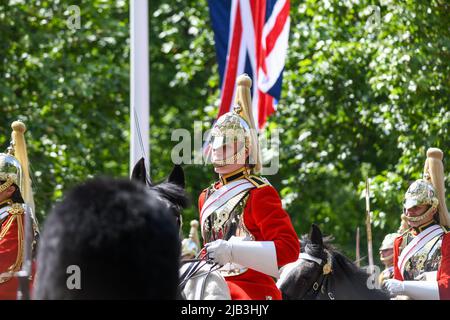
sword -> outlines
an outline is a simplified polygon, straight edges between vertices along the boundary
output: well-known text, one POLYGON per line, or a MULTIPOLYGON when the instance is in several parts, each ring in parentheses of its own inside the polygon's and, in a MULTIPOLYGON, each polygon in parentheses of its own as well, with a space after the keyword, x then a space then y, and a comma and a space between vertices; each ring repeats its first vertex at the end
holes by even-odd
POLYGON ((360 259, 361 261, 360 254, 360 229, 361 228, 357 227, 356 234, 356 261, 355 261, 358 268, 360 268, 360 259))
POLYGON ((372 239, 371 221, 370 212, 370 189, 369 180, 370 179, 366 178, 366 188, 365 192, 366 206, 366 230, 367 234, 368 254, 369 264, 370 270, 373 270, 374 262, 373 258, 372 239))

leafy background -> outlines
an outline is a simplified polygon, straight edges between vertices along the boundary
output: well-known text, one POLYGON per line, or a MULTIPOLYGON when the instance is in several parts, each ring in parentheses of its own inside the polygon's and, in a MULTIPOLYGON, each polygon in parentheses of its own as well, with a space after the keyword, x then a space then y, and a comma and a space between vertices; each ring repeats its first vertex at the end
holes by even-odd
MULTIPOLYGON (((450 155, 449 125, 450 121, 450 5, 446 0, 417 1, 292 0, 290 44, 278 112, 270 118, 267 130, 281 129, 280 171, 269 179, 278 190, 299 234, 307 232, 312 222, 318 223, 325 233, 334 235, 337 244, 351 257, 355 258, 355 229, 361 227, 361 256, 365 255, 365 220, 364 179, 370 178, 375 253, 385 234, 398 230, 402 196, 411 181, 420 177, 427 148, 433 146, 444 149, 444 165, 448 176, 450 169, 445 161, 450 155)), ((17 119, 25 120, 29 129, 27 135, 40 221, 68 188, 90 177, 101 175, 128 176, 129 113, 129 3, 121 0, 65 1, 5 1, 0 1, 0 111, 0 145, 7 147, 10 133, 10 123, 17 119), (69 5, 79 5, 81 12, 81 28, 75 31, 67 27, 69 5)), ((150 9, 151 176, 154 181, 165 179, 172 167, 170 150, 178 142, 170 140, 173 128, 184 128, 193 133, 194 121, 200 121, 206 131, 217 112, 219 93, 218 69, 215 60, 214 42, 206 0, 151 0, 150 9)), ((184 164, 188 190, 193 204, 184 214, 184 233, 188 232, 190 219, 197 217, 197 195, 216 179, 210 166, 184 164)))

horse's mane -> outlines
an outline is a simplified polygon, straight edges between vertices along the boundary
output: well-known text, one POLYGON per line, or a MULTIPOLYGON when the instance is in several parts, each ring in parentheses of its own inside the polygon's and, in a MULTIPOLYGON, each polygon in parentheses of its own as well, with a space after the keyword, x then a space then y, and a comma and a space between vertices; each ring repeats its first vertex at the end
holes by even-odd
MULTIPOLYGON (((131 179, 149 187, 150 190, 157 193, 162 200, 169 202, 171 206, 177 207, 177 211, 186 208, 191 204, 187 193, 185 190, 185 183, 184 172, 181 166, 175 165, 168 178, 161 182, 156 184, 152 183, 151 179, 147 174, 147 170, 145 164, 145 159, 141 158, 135 165, 132 171, 131 179)), ((177 212, 178 217, 181 212, 177 212)))
POLYGON ((187 208, 190 204, 190 200, 184 188, 176 184, 167 181, 163 181, 163 182, 150 186, 150 189, 157 192, 162 198, 168 201, 177 206, 181 209, 187 208))
POLYGON ((347 270, 353 273, 360 273, 366 276, 366 273, 355 265, 352 261, 343 254, 340 251, 333 243, 334 237, 330 235, 323 237, 323 246, 319 246, 312 243, 308 235, 302 235, 301 240, 301 245, 302 251, 315 256, 320 256, 319 251, 325 250, 329 252, 333 258, 334 261, 339 264, 342 269, 347 270))
POLYGON ((331 236, 327 236, 323 237, 323 246, 320 246, 312 243, 309 237, 309 235, 305 234, 303 235, 302 235, 300 240, 301 246, 301 252, 305 252, 316 257, 319 257, 326 260, 326 256, 323 251, 324 249, 331 253, 335 253, 333 252, 339 253, 335 246, 331 243, 334 241, 334 237, 330 235, 331 236))

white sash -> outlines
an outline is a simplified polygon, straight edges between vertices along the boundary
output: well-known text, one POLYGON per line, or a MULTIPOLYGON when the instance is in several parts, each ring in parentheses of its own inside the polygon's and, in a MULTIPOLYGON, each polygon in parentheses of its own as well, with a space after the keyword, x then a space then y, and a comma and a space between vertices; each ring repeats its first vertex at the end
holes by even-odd
POLYGON ((416 236, 402 251, 399 258, 397 265, 400 270, 402 277, 403 275, 404 269, 407 261, 416 253, 421 249, 430 241, 436 237, 441 236, 444 232, 440 225, 435 225, 428 228, 423 231, 416 236))
POLYGON ((239 179, 223 186, 216 191, 209 197, 208 197, 203 205, 201 212, 201 223, 202 235, 203 233, 203 226, 206 219, 210 214, 228 202, 232 198, 242 192, 246 190, 256 187, 246 179, 239 179))
POLYGON ((7 206, 0 209, 0 221, 1 221, 6 218, 9 214, 9 210, 11 209, 11 206, 7 206))

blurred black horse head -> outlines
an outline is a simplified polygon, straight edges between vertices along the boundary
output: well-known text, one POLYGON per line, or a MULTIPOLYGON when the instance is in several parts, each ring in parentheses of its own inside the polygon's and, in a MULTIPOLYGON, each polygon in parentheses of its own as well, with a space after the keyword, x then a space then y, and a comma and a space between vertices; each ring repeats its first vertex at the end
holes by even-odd
POLYGON ((185 190, 185 178, 183 168, 179 165, 174 165, 172 171, 166 179, 160 183, 154 184, 151 180, 147 173, 145 166, 144 158, 141 158, 134 167, 132 171, 131 179, 139 182, 147 186, 158 195, 159 199, 163 201, 173 215, 176 223, 179 229, 181 228, 182 220, 182 210, 189 205, 189 198, 185 190))
POLYGON ((355 265, 352 261, 336 250, 330 243, 332 239, 331 237, 323 237, 321 231, 317 225, 313 224, 309 236, 304 235, 301 239, 301 244, 302 252, 299 260, 293 270, 288 273, 286 278, 279 286, 283 295, 283 299, 292 300, 343 300, 347 299, 354 300, 380 300, 389 299, 388 295, 384 292, 373 287, 369 278, 369 274, 355 265))

